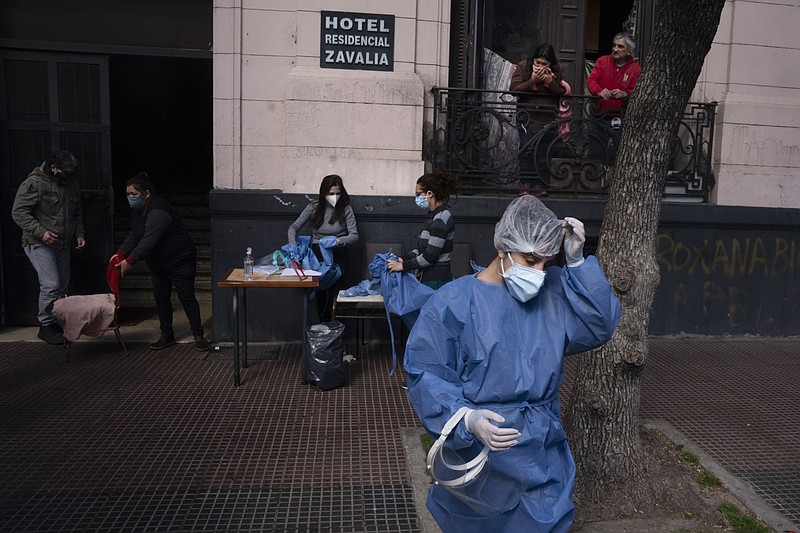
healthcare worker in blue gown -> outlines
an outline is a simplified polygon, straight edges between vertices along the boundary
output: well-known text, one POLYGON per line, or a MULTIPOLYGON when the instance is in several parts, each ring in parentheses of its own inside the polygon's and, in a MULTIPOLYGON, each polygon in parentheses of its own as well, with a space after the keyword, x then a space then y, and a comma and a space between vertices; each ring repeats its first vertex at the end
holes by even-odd
POLYGON ((563 379, 564 356, 597 348, 610 339, 620 319, 620 307, 595 257, 583 258, 584 225, 573 217, 560 220, 534 196, 522 196, 512 201, 494 230, 494 245, 499 254, 487 268, 473 276, 462 277, 438 289, 424 305, 408 339, 404 362, 410 399, 428 433, 439 436, 445 423, 462 407, 471 408, 446 441, 466 462, 486 446, 490 449, 485 477, 457 491, 432 483, 426 505, 444 532, 568 532, 574 513, 572 498, 575 467, 561 423, 558 391, 563 379), (559 252, 563 240, 566 268, 546 265, 559 252))

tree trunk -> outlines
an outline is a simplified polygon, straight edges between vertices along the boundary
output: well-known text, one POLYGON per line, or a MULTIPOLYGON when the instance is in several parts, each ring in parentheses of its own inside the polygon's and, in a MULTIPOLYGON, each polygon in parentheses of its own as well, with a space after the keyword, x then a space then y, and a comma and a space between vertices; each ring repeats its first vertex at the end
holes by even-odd
POLYGON ((566 417, 566 427, 577 466, 576 492, 597 501, 610 484, 634 483, 641 488, 643 501, 648 499, 639 437, 639 420, 641 373, 648 354, 647 338, 650 310, 660 278, 655 256, 655 241, 670 150, 679 123, 717 29, 725 0, 659 0, 656 6, 653 40, 634 94, 628 107, 615 175, 610 189, 598 245, 597 256, 622 306, 622 320, 612 340, 601 348, 580 356, 575 384, 566 417))

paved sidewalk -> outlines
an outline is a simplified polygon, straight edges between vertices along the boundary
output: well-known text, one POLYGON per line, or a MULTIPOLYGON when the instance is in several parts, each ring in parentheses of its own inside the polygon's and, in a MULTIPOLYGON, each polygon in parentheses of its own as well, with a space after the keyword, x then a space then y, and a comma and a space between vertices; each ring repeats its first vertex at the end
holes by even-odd
MULTIPOLYGON (((349 366, 350 386, 319 393, 300 383, 300 345, 251 345, 251 367, 243 371, 242 387, 232 387, 231 348, 208 354, 197 353, 188 342, 157 353, 134 341, 127 359, 111 338, 78 342, 73 348, 71 362, 65 363, 62 348, 33 341, 6 341, 0 333, 0 531, 242 531, 352 531, 421 532, 408 468, 424 469, 424 464, 406 465, 401 428, 419 425, 398 376, 388 377, 392 357, 386 344, 368 344, 361 349, 359 360, 349 366)), ((667 421, 727 470, 748 484, 790 522, 800 523, 800 398, 796 385, 800 370, 800 339, 652 339, 650 359, 643 378, 642 417, 667 421)), ((566 379, 570 382, 574 364, 570 362, 566 379)))
POLYGON ((651 344, 651 354, 642 382, 642 418, 666 421, 684 435, 727 472, 745 483, 787 520, 774 525, 780 530, 797 530, 800 523, 800 398, 797 385, 800 378, 800 339, 716 338, 655 338, 651 344))

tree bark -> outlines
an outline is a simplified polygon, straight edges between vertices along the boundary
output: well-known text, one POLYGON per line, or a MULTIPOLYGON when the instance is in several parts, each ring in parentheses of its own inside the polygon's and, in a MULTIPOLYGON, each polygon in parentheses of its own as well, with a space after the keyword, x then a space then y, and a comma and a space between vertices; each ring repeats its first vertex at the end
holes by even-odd
POLYGON ((622 320, 612 340, 603 347, 580 356, 572 396, 566 416, 566 426, 577 467, 576 492, 597 501, 610 484, 637 483, 642 487, 642 498, 646 501, 647 495, 639 434, 639 419, 641 376, 648 352, 647 335, 651 307, 660 277, 655 257, 655 241, 670 150, 684 109, 692 92, 719 23, 725 0, 658 0, 655 10, 655 29, 650 50, 643 64, 642 73, 626 113, 625 124, 614 177, 611 184, 597 251, 597 256, 622 306, 622 320))

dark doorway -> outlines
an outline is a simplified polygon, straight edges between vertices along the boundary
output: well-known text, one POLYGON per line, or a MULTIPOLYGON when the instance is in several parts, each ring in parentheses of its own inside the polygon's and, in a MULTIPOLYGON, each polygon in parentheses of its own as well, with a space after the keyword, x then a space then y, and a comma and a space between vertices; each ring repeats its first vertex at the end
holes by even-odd
POLYGON ((522 0, 454 0, 451 4, 451 38, 449 87, 483 88, 482 73, 484 50, 488 50, 510 62, 517 63, 529 53, 541 39, 542 28, 541 17, 541 5, 540 1, 522 0))
POLYGON ((165 193, 172 189, 190 191, 184 203, 196 207, 193 212, 203 219, 208 234, 207 199, 213 183, 212 141, 213 113, 212 77, 213 3, 207 0, 111 1, 73 0, 55 9, 53 0, 4 0, 0 5, 0 207, 0 326, 35 324, 38 280, 20 245, 20 230, 11 219, 11 206, 18 186, 30 171, 57 148, 67 148, 79 158, 77 177, 81 184, 87 239, 87 248, 73 256, 70 294, 105 291, 105 269, 108 258, 120 241, 113 227, 121 217, 127 222, 129 212, 124 193, 124 181, 138 171, 147 170, 165 193), (125 212, 120 216, 120 201, 125 212))
POLYGON ((163 57, 112 56, 109 61, 109 75, 112 135, 113 184, 115 188, 115 199, 124 201, 124 182, 141 170, 149 173, 161 193, 172 190, 197 192, 206 195, 213 185, 212 122, 212 60, 163 57))
MULTIPOLYGON (((130 212, 125 193, 125 182, 139 172, 147 172, 158 192, 174 206, 192 236, 198 250, 198 267, 195 287, 198 299, 210 299, 211 258, 210 221, 208 210, 209 190, 213 188, 213 96, 212 59, 126 55, 109 57, 109 78, 112 132, 113 185, 115 210, 114 219, 114 245, 119 246, 130 229, 130 212)), ((138 264, 130 272, 122 286, 124 301, 134 305, 150 305, 153 300, 148 268, 138 264)))
POLYGON ((611 53, 613 36, 625 30, 625 24, 630 14, 635 0, 588 0, 585 39, 585 59, 594 62, 599 56, 611 53))

